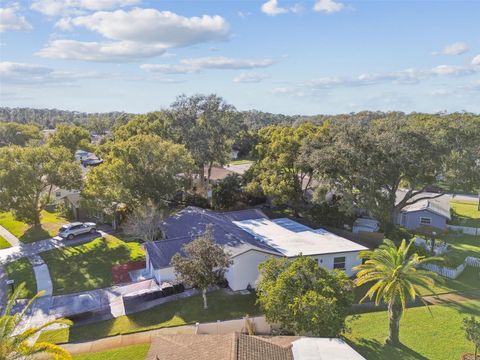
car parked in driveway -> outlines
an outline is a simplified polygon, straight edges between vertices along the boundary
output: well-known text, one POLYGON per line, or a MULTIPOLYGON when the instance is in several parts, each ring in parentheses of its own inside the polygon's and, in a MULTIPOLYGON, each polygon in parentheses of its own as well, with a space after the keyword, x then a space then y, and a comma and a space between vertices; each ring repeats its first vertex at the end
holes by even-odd
POLYGON ((58 235, 63 238, 68 239, 73 239, 75 236, 90 233, 96 233, 96 224, 91 222, 82 223, 80 222, 73 222, 75 223, 70 223, 63 226, 59 229, 58 235))

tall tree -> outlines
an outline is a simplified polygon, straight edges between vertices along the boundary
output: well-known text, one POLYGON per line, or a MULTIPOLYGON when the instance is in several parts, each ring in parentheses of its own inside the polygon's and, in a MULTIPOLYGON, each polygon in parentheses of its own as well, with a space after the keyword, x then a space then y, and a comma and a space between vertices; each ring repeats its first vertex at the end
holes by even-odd
POLYGON ((57 147, 62 146, 66 148, 73 154, 76 150, 83 149, 83 150, 91 148, 90 140, 90 136, 89 132, 85 129, 79 126, 62 124, 57 126, 54 134, 49 137, 48 142, 50 146, 57 147))
POLYGON ((229 174, 227 177, 221 180, 214 185, 212 193, 212 200, 213 206, 217 209, 230 209, 236 205, 241 198, 242 194, 242 181, 240 176, 236 174, 229 174))
POLYGON ((204 303, 204 309, 208 309, 206 293, 208 288, 217 284, 224 279, 224 275, 231 263, 228 253, 214 243, 214 230, 212 225, 206 225, 205 233, 183 247, 184 257, 178 253, 173 256, 171 263, 179 280, 196 288, 201 289, 204 303))
POLYGON ((222 98, 212 94, 213 95, 196 95, 189 97, 183 95, 178 97, 171 107, 169 114, 174 138, 176 142, 184 144, 191 154, 195 164, 200 182, 203 187, 206 187, 210 178, 211 170, 214 163, 222 165, 228 161, 233 143, 234 136, 240 126, 240 121, 238 114, 233 106, 226 103, 222 98), (207 183, 204 182, 204 171, 205 165, 207 168, 207 183))
POLYGON ((23 148, 15 146, 0 149, 0 208, 4 211, 12 210, 16 219, 35 225, 40 225, 40 213, 48 202, 53 185, 65 189, 80 189, 82 182, 82 177, 80 168, 66 148, 62 147, 52 148, 45 145, 38 147, 27 147, 23 148))
POLYGON ((39 326, 22 329, 22 325, 24 324, 27 311, 35 300, 42 294, 40 293, 30 300, 25 308, 20 312, 12 314, 15 303, 26 284, 22 283, 17 288, 10 298, 0 317, 0 359, 5 360, 30 359, 35 359, 39 357, 45 358, 45 356, 59 360, 69 360, 73 358, 68 352, 59 346, 45 341, 36 341, 38 335, 44 330, 50 327, 59 325, 66 326, 72 325, 71 321, 64 319, 58 319, 47 322, 39 326))
POLYGON ((292 261, 282 258, 271 258, 259 265, 260 275, 256 290, 259 303, 268 321, 282 324, 283 327, 298 334, 334 337, 341 333, 345 328, 345 320, 353 300, 353 285, 344 272, 335 270, 331 272, 319 266, 314 258, 301 256, 292 261))
POLYGON ((154 135, 137 135, 127 140, 114 142, 105 147, 106 151, 102 152, 103 163, 89 171, 86 178, 86 182, 83 194, 87 200, 95 203, 99 207, 108 211, 113 204, 124 203, 131 209, 150 200, 157 206, 164 207, 175 193, 182 189, 192 165, 192 160, 184 146, 172 143, 154 135))
POLYGON ((4 123, 0 122, 0 146, 7 146, 11 145, 26 146, 30 141, 35 140, 42 140, 42 135, 38 126, 29 124, 27 125, 16 123, 8 122, 4 123))
POLYGON ((335 124, 330 127, 326 136, 322 136, 304 144, 303 151, 305 161, 310 163, 325 190, 332 191, 342 196, 344 207, 360 207, 368 210, 383 223, 386 230, 392 227, 402 208, 425 199, 431 199, 442 195, 422 195, 430 184, 434 184, 442 168, 443 150, 425 134, 411 127, 407 120, 401 118, 394 121, 387 119, 368 123, 346 122, 335 124), (396 200, 398 189, 406 189, 403 199, 396 200))
POLYGON ((355 282, 357 286, 373 283, 361 301, 367 298, 371 299, 375 298, 375 304, 379 305, 382 300, 388 305, 389 327, 389 336, 386 343, 396 346, 400 344, 399 333, 400 321, 409 300, 414 300, 418 297, 422 300, 421 288, 433 288, 435 281, 439 276, 435 273, 420 268, 422 264, 440 259, 432 257, 425 257, 409 251, 413 241, 407 242, 403 239, 398 249, 391 240, 385 240, 380 247, 372 251, 365 251, 360 253, 360 257, 365 263, 354 268, 357 272, 355 282))
POLYGON ((251 170, 253 177, 247 188, 251 192, 261 191, 267 196, 271 197, 275 204, 290 204, 297 208, 301 201, 306 199, 306 193, 310 186, 312 181, 313 169, 308 162, 302 161, 300 148, 303 142, 315 136, 320 136, 329 125, 317 126, 310 123, 303 123, 297 127, 283 126, 270 126, 260 130, 258 136, 258 143, 255 148, 255 156, 258 159, 251 170))

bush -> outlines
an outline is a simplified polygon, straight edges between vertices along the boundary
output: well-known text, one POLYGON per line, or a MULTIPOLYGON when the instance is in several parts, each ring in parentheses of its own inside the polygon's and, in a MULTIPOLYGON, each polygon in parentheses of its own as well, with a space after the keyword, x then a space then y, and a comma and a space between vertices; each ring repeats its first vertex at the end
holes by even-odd
POLYGON ((194 206, 207 209, 211 207, 208 200, 204 197, 200 195, 196 194, 187 194, 185 198, 185 205, 188 206, 194 206))
POLYGON ((387 238, 392 240, 395 242, 400 242, 404 239, 408 241, 414 237, 414 234, 405 228, 401 227, 395 227, 387 232, 385 235, 387 238))

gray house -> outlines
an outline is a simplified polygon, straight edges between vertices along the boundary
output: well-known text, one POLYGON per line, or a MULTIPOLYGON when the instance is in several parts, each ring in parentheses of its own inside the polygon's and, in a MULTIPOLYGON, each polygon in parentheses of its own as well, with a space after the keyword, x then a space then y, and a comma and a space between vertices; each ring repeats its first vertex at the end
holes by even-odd
MULTIPOLYGON (((414 230, 423 226, 426 226, 436 228, 440 230, 447 230, 447 221, 451 219, 450 210, 450 205, 448 199, 440 197, 433 199, 426 199, 405 207, 401 211, 397 219, 397 224, 402 226, 410 230, 414 230)), ((400 192, 397 195, 397 202, 403 199, 404 193, 400 192)), ((422 194, 423 198, 426 194, 422 194)))

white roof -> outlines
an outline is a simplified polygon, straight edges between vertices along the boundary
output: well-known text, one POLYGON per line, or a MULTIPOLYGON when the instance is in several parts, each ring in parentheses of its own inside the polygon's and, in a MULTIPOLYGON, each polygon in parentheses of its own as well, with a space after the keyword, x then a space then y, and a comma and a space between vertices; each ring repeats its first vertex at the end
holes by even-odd
POLYGON ((367 360, 341 339, 337 338, 319 338, 305 337, 292 342, 292 349, 294 360, 367 360))
POLYGON ((333 253, 361 251, 368 249, 356 243, 322 229, 314 230, 308 227, 286 218, 276 219, 272 220, 264 218, 239 221, 232 222, 254 236, 257 239, 269 245, 287 257, 291 257, 298 256, 300 253, 304 255, 313 255, 333 253))

